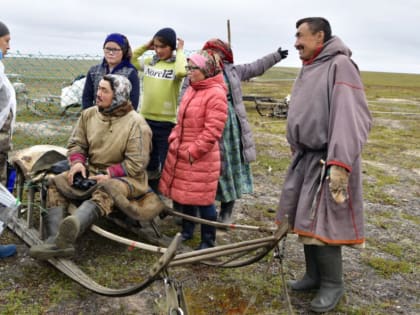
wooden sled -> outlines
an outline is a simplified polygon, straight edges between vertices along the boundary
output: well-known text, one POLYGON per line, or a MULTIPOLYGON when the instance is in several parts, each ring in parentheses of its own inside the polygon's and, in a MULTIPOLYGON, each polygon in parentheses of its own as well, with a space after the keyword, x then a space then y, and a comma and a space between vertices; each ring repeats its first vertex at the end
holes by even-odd
POLYGON ((288 111, 290 99, 288 95, 283 99, 278 99, 270 97, 251 95, 244 95, 242 100, 253 102, 255 103, 255 107, 259 115, 263 117, 280 118, 287 118, 288 111))
MULTIPOLYGON (((266 235, 262 237, 201 250, 190 250, 182 247, 180 234, 178 232, 172 239, 164 235, 153 222, 149 222, 151 228, 145 233, 148 237, 147 242, 143 242, 119 236, 96 225, 91 225, 91 230, 101 236, 133 248, 139 248, 161 256, 148 269, 147 277, 139 284, 123 288, 109 288, 98 283, 92 279, 77 266, 72 260, 56 258, 47 260, 53 266, 84 287, 98 294, 115 297, 132 295, 145 289, 156 280, 164 280, 166 292, 170 296, 180 295, 179 289, 171 285, 168 275, 168 269, 189 264, 200 263, 215 267, 234 268, 245 266, 257 262, 263 258, 278 245, 279 241, 287 234, 288 228, 287 224, 280 225, 276 228, 234 224, 225 224, 189 216, 167 208, 165 211, 167 215, 176 216, 190 220, 200 224, 205 224, 232 230, 244 230, 253 231, 266 235), (163 247, 162 244, 169 244, 163 247)), ((44 238, 42 216, 37 210, 45 208, 46 198, 46 191, 42 184, 49 175, 42 172, 34 172, 34 167, 20 163, 15 159, 13 164, 17 170, 16 191, 17 198, 21 200, 25 198, 24 206, 12 216, 8 222, 8 227, 26 243, 30 246, 41 244, 44 238)), ((140 224, 138 229, 117 218, 110 218, 117 224, 132 231, 139 230, 137 235, 141 235, 145 224, 140 224)), ((59 159, 61 155, 53 153, 50 160, 59 159)), ((182 306, 172 303, 171 308, 175 309, 182 306)), ((186 302, 177 301, 182 305, 186 302)), ((184 309, 183 313, 187 314, 184 309)))

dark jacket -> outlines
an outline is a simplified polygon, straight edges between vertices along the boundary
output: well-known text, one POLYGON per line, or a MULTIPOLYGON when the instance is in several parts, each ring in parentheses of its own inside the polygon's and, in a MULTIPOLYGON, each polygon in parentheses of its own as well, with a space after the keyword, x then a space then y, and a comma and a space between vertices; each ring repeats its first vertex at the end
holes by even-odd
POLYGON ((130 95, 130 100, 134 109, 137 111, 138 106, 139 102, 140 90, 140 86, 138 74, 137 69, 128 61, 124 60, 116 67, 110 72, 108 66, 104 59, 102 63, 91 67, 88 71, 82 97, 82 105, 83 109, 89 108, 95 104, 97 90, 99 85, 100 81, 105 74, 118 74, 123 75, 128 78, 132 86, 132 89, 130 95))

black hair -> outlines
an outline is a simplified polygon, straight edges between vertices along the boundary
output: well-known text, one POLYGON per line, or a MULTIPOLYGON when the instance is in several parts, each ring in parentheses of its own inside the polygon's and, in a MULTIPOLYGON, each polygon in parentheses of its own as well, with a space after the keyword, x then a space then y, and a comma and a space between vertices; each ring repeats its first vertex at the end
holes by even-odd
POLYGON ((306 17, 308 18, 303 18, 297 21, 296 24, 296 28, 298 28, 301 24, 306 23, 308 24, 309 28, 312 32, 312 34, 317 33, 315 32, 323 31, 324 33, 324 43, 330 39, 332 35, 331 27, 330 24, 327 19, 320 17, 306 17))
POLYGON ((6 35, 10 34, 10 32, 8 28, 4 23, 0 21, 0 37, 6 36, 6 35))
POLYGON ((103 76, 102 79, 110 83, 111 88, 113 92, 114 93, 115 93, 114 82, 114 80, 112 76, 108 74, 107 74, 103 76))
POLYGON ((124 44, 122 48, 123 50, 123 55, 122 59, 130 61, 132 56, 132 50, 127 37, 124 35, 122 35, 122 36, 124 40, 124 44))
POLYGON ((171 48, 172 49, 173 49, 171 45, 171 44, 168 39, 162 36, 156 35, 158 36, 156 36, 152 39, 155 40, 155 39, 162 43, 162 44, 166 46, 170 46, 171 48))

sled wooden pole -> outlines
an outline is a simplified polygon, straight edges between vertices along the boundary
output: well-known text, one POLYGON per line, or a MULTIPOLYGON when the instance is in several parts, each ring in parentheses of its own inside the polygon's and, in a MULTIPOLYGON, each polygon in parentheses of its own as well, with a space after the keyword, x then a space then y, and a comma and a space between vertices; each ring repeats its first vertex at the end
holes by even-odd
MULTIPOLYGON (((172 267, 188 263, 199 262, 208 259, 216 258, 223 256, 248 252, 265 248, 267 252, 274 248, 279 241, 287 234, 288 228, 288 224, 287 221, 279 225, 276 231, 272 236, 240 242, 217 246, 215 247, 176 255, 169 265, 172 267)), ((265 253, 263 256, 257 255, 261 257, 265 256, 265 253)), ((254 261, 252 258, 250 261, 254 261)))
POLYGON ((236 249, 247 248, 245 247, 250 246, 257 245, 262 247, 269 244, 275 240, 273 236, 262 238, 245 241, 223 245, 221 245, 214 247, 208 248, 204 250, 197 250, 190 252, 179 254, 175 256, 174 261, 176 261, 180 259, 189 258, 202 255, 204 253, 217 253, 225 250, 236 249))
POLYGON ((228 43, 231 48, 231 32, 230 25, 230 21, 228 18, 227 23, 227 31, 228 43))
POLYGON ((105 230, 95 225, 92 225, 91 228, 92 231, 104 237, 109 239, 134 248, 144 249, 145 250, 157 253, 165 253, 167 249, 162 247, 155 246, 139 242, 126 238, 116 235, 105 230))
POLYGON ((237 248, 228 249, 226 250, 222 250, 219 245, 214 252, 208 253, 204 253, 197 250, 198 254, 196 255, 186 255, 185 258, 181 259, 177 256, 169 263, 169 267, 173 267, 181 265, 194 263, 223 256, 235 254, 243 252, 249 252, 258 249, 260 249, 266 246, 270 246, 272 242, 265 242, 267 243, 249 245, 237 248))
POLYGON ((266 232, 271 233, 276 232, 277 228, 278 227, 263 227, 247 225, 233 224, 226 224, 215 221, 211 221, 199 218, 194 216, 190 216, 167 207, 165 210, 168 214, 192 221, 196 223, 204 224, 216 227, 217 228, 233 229, 240 230, 247 230, 261 232, 266 232))

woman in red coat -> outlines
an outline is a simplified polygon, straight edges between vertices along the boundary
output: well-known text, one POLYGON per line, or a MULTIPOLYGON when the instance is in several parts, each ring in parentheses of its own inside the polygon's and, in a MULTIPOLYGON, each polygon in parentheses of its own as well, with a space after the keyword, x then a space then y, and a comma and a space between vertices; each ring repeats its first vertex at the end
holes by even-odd
MULTIPOLYGON (((201 218, 214 221, 216 220, 217 215, 214 203, 221 166, 221 155, 219 143, 227 117, 227 107, 226 88, 216 55, 210 55, 204 50, 190 56, 188 60, 188 77, 191 83, 182 98, 178 114, 178 120, 169 137, 169 148, 159 186, 160 192, 180 204, 185 214, 195 215, 197 207, 200 212, 201 218)), ((213 247, 215 243, 216 228, 206 225, 201 226, 201 242, 199 249, 213 247)), ((194 223, 183 219, 182 239, 187 240, 193 238, 194 223)))

